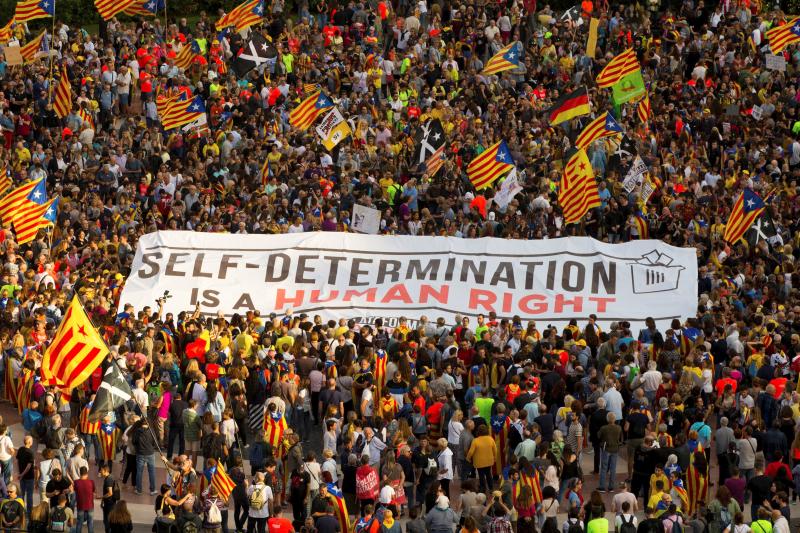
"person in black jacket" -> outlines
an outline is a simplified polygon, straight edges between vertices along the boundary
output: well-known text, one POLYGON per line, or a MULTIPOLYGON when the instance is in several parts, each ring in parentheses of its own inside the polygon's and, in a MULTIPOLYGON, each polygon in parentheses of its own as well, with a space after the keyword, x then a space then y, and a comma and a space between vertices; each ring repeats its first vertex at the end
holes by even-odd
POLYGON ((168 424, 167 459, 171 459, 174 444, 177 440, 178 446, 178 455, 183 455, 185 451, 185 439, 183 419, 183 411, 188 408, 188 403, 182 397, 181 391, 176 388, 174 392, 174 398, 170 406, 168 416, 168 424))
POLYGON ((147 465, 150 489, 150 494, 154 496, 157 494, 155 487, 156 480, 155 475, 155 460, 154 456, 157 446, 155 438, 146 418, 142 420, 141 426, 135 430, 132 436, 134 447, 136 451, 136 494, 142 494, 143 471, 146 464, 147 465))

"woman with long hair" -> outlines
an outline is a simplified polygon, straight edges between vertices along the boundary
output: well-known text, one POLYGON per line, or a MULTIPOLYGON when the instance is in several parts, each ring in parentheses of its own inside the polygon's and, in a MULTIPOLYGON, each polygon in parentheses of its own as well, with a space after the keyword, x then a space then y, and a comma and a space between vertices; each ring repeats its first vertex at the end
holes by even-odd
POLYGON ((49 509, 50 509, 48 501, 44 499, 39 504, 32 508, 28 528, 29 533, 47 533, 49 524, 49 509))
POLYGON ((125 500, 119 500, 114 506, 109 514, 109 526, 108 533, 131 533, 133 529, 132 519, 125 500))
POLYGON ((712 500, 707 509, 711 516, 711 519, 708 524, 708 529, 709 533, 722 533, 726 526, 732 523, 737 513, 741 513, 741 509, 736 499, 732 498, 731 492, 726 486, 722 485, 717 490, 716 497, 712 500))
POLYGON ((590 495, 590 500, 585 504, 584 509, 585 520, 588 522, 595 518, 600 518, 604 516, 606 509, 601 493, 597 490, 593 490, 590 495))
POLYGON ((523 485, 514 503, 514 507, 517 512, 517 533, 536 533, 536 508, 531 487, 527 485, 523 485))

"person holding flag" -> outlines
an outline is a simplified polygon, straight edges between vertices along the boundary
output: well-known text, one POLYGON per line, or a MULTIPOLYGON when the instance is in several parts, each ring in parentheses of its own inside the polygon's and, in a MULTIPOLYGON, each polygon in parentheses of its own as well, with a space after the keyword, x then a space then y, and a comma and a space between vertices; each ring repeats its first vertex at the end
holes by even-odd
POLYGON ((101 453, 100 466, 106 465, 110 474, 113 469, 113 462, 115 459, 117 451, 118 440, 122 432, 112 420, 111 416, 106 414, 102 419, 96 433, 100 448, 101 453))

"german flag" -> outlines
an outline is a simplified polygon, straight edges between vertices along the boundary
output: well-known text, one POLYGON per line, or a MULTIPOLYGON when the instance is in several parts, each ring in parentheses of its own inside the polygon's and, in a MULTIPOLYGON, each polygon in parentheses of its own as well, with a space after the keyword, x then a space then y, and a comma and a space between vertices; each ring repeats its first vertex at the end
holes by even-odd
POLYGON ((586 88, 582 87, 574 92, 561 96, 554 105, 548 112, 549 121, 551 125, 556 125, 582 115, 590 113, 589 99, 586 88))
POLYGON ((321 91, 317 90, 304 100, 290 112, 289 119, 290 124, 294 127, 301 130, 306 130, 313 124, 323 111, 333 106, 333 102, 321 91))
POLYGON ((53 108, 58 117, 63 119, 68 115, 72 107, 72 91, 70 81, 67 74, 66 65, 61 67, 61 75, 58 83, 55 89, 54 94, 53 108))
POLYGON ((637 104, 637 113, 638 117, 642 123, 647 123, 652 115, 651 105, 650 104, 649 95, 646 94, 637 104))
POLYGON ((631 47, 609 61, 609 62, 597 76, 596 81, 598 87, 603 88, 611 87, 616 84, 626 76, 640 70, 640 66, 636 55, 631 47))
POLYGON ((566 224, 578 223, 588 210, 601 205, 597 185, 590 162, 584 149, 579 149, 572 154, 568 161, 559 187, 558 202, 562 208, 566 224))
POLYGON ((777 54, 784 50, 787 46, 800 41, 800 17, 795 17, 786 24, 772 28, 765 32, 765 36, 769 42, 769 46, 772 54, 777 54))

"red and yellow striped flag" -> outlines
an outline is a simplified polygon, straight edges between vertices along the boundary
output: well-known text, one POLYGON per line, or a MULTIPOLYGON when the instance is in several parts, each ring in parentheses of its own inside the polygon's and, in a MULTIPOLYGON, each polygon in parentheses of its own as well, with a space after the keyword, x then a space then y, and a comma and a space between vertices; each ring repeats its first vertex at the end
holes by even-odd
POLYGON ((652 115, 651 104, 650 105, 649 95, 646 94, 637 104, 637 114, 639 118, 642 123, 647 123, 652 115))
POLYGON ((36 37, 21 47, 20 52, 25 62, 31 62, 35 60, 42 47, 43 40, 46 34, 46 30, 44 30, 36 37))
POLYGON ((11 39, 13 35, 12 27, 15 22, 15 18, 14 20, 13 16, 9 22, 0 28, 0 44, 4 45, 8 43, 11 39))
POLYGON ((72 91, 70 81, 67 72, 66 65, 63 65, 61 71, 61 75, 58 83, 55 89, 54 94, 53 108, 59 118, 65 118, 71 110, 72 106, 72 91))
POLYGON ((248 0, 233 9, 218 20, 215 27, 218 31, 230 26, 234 26, 236 32, 239 32, 255 24, 261 23, 263 19, 264 7, 263 0, 248 0))
POLYGON ((563 211, 565 222, 569 224, 579 222, 589 209, 597 207, 601 205, 593 170, 584 149, 578 149, 570 158, 566 166, 559 188, 558 201, 563 211))
POLYGON ((45 352, 42 362, 42 371, 44 384, 61 386, 68 389, 72 389, 83 383, 108 355, 109 351, 101 336, 94 327, 76 296, 74 297, 63 318, 50 345, 45 352))
POLYGON ((629 48, 609 61, 609 62, 597 76, 596 81, 598 87, 603 88, 611 87, 617 83, 624 77, 640 69, 638 59, 633 49, 629 48))
POLYGON ((7 162, 0 170, 0 195, 1 195, 12 186, 12 181, 9 169, 7 162))
POLYGON ((301 130, 307 130, 326 109, 333 107, 333 103, 325 94, 318 90, 316 90, 307 98, 290 111, 289 121, 292 126, 301 130))
POLYGON ((117 15, 131 8, 136 2, 136 0, 94 0, 94 4, 101 17, 106 21, 110 20, 117 15))
POLYGON ((224 500, 228 500, 232 492, 236 485, 228 475, 225 470, 222 464, 218 463, 214 472, 211 477, 211 485, 215 487, 219 496, 224 500))
POLYGON ((33 20, 45 18, 53 16, 55 11, 55 0, 23 0, 17 3, 13 19, 20 23, 26 23, 33 20))
POLYGON ((265 441, 272 446, 273 450, 279 450, 280 446, 285 430, 288 426, 287 422, 282 413, 276 413, 277 417, 273 417, 269 412, 265 413, 264 421, 265 441))
POLYGON ((29 182, 15 189, 0 200, 0 219, 4 222, 10 222, 14 217, 15 212, 21 207, 28 203, 28 196, 39 183, 41 179, 29 182))
POLYGON ((473 186, 477 191, 488 187, 502 175, 510 171, 514 168, 514 163, 513 158, 504 140, 502 140, 489 147, 474 158, 469 164, 467 168, 468 177, 473 186))
POLYGON ((774 27, 766 31, 764 35, 769 42, 769 46, 772 54, 777 54, 783 51, 789 45, 800 41, 800 17, 796 17, 787 23, 779 26, 774 27))
POLYGON ((15 213, 13 222, 17 243, 21 245, 32 241, 35 239, 39 229, 51 225, 51 221, 45 218, 45 214, 49 211, 53 204, 55 199, 51 199, 42 204, 37 204, 30 202, 20 213, 15 213))

